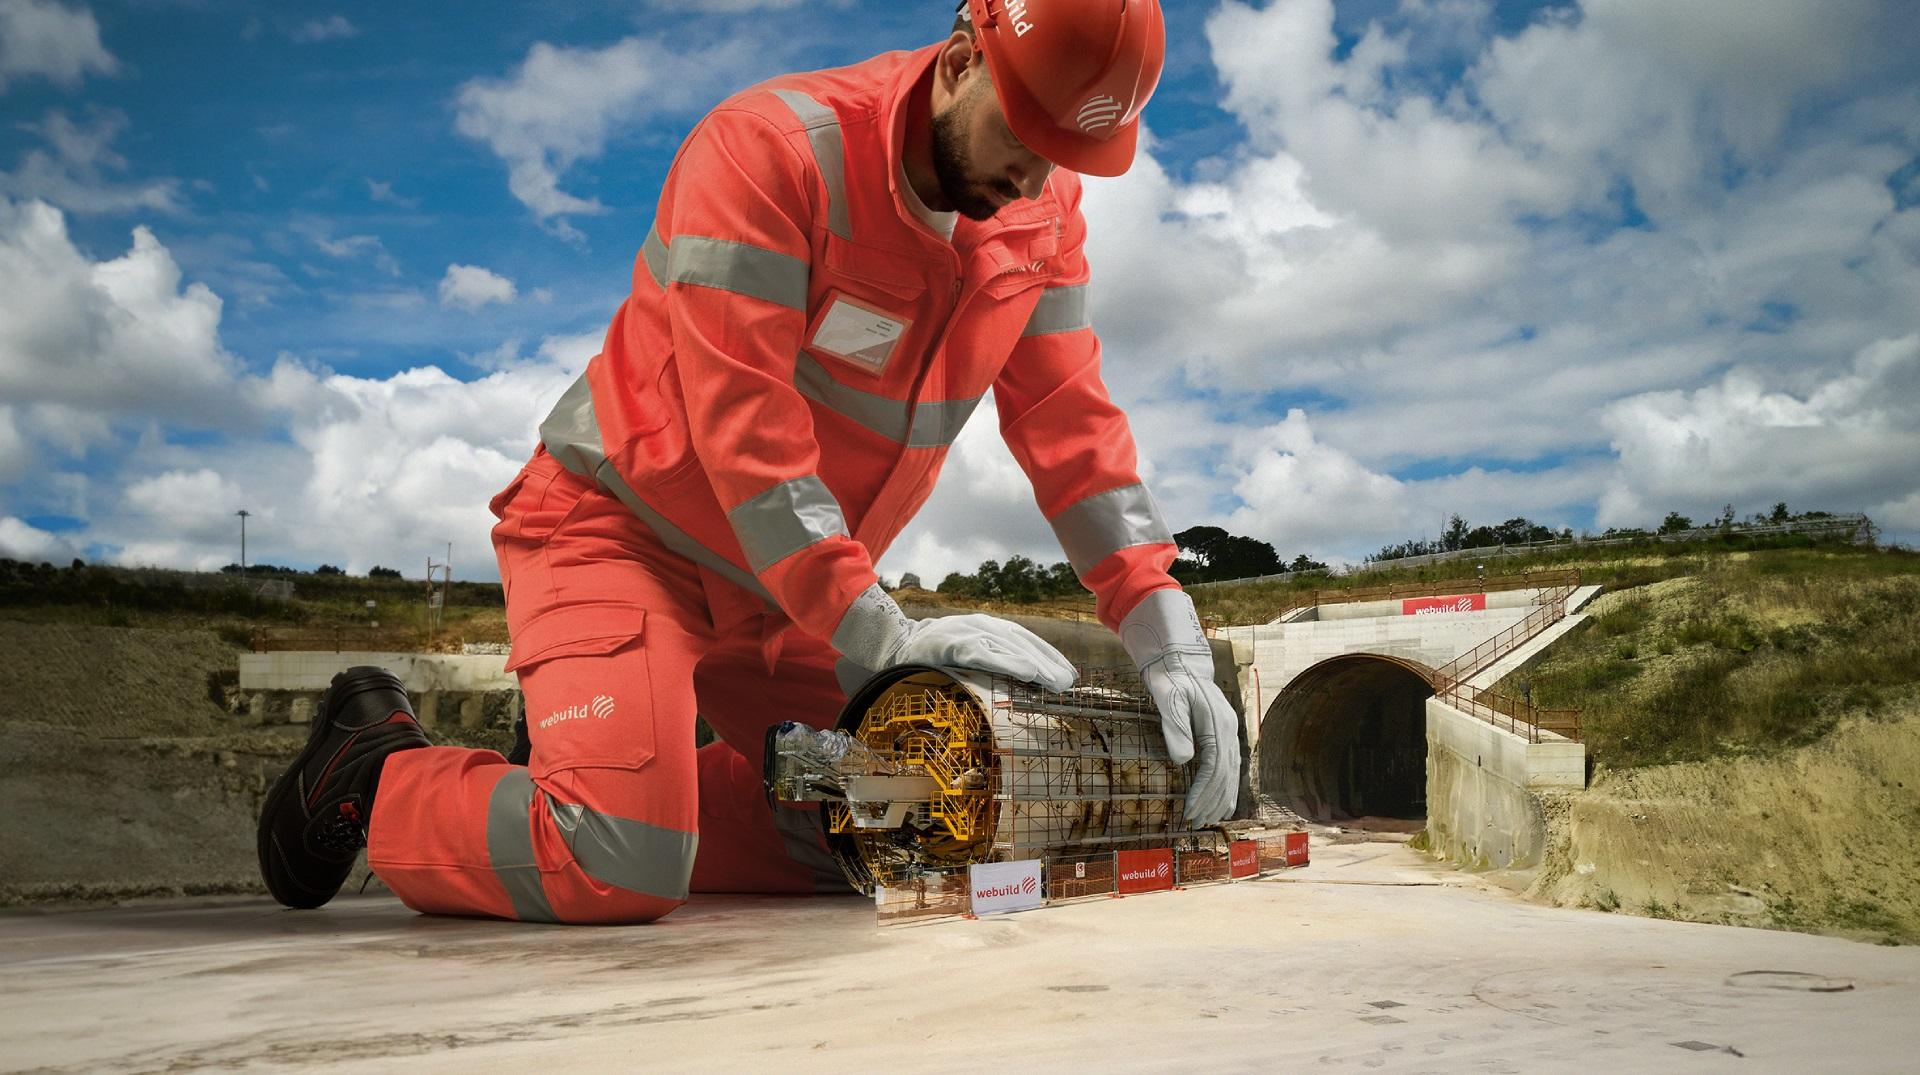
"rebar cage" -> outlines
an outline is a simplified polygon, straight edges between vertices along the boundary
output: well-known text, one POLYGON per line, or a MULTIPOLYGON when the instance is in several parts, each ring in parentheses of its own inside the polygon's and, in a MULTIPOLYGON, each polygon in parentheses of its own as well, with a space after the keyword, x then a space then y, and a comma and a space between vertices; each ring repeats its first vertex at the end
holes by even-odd
POLYGON ((1130 669, 1090 669, 1068 690, 1055 692, 1005 679, 945 669, 910 667, 883 672, 854 693, 837 723, 894 771, 932 778, 925 802, 915 802, 898 828, 874 828, 883 804, 826 802, 822 813, 830 848, 853 884, 865 892, 900 885, 926 874, 993 860, 1059 858, 1109 851, 1220 843, 1216 830, 1193 831, 1183 819, 1188 774, 1168 760, 1158 714, 1130 669))

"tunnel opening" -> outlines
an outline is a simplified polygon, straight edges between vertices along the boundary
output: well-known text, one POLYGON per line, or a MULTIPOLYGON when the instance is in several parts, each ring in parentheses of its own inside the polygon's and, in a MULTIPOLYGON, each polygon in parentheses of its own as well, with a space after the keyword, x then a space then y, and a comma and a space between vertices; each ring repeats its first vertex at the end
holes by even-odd
POLYGON ((1262 722, 1259 753, 1263 792, 1307 819, 1332 823, 1367 820, 1418 822, 1426 818, 1426 763, 1425 700, 1434 693, 1422 670, 1406 661, 1378 655, 1352 654, 1329 659, 1304 671, 1276 696, 1262 722))

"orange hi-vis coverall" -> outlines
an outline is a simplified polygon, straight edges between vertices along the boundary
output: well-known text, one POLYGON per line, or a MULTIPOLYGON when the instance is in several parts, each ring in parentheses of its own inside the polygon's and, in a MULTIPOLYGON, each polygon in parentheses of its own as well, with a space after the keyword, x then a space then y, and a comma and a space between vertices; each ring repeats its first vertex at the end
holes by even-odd
POLYGON ((614 317, 602 349, 545 420, 533 458, 492 504, 513 649, 533 750, 525 769, 492 752, 439 746, 396 753, 387 761, 370 821, 368 864, 413 909, 566 922, 646 921, 667 913, 693 891, 809 891, 839 886, 813 813, 767 807, 759 780, 764 729, 784 719, 828 727, 864 669, 836 669, 835 639, 877 580, 873 564, 927 498, 951 443, 984 394, 993 389, 1003 436, 1109 629, 1148 593, 1172 586, 1173 539, 1137 474, 1133 436, 1099 377, 1100 346, 1089 324, 1079 177, 1055 170, 1040 198, 1011 202, 988 221, 959 220, 950 241, 909 209, 900 188, 909 93, 924 93, 939 45, 842 68, 780 77, 730 98, 701 120, 677 154, 635 268, 631 295, 614 317), (695 713, 721 738, 695 752, 695 713))

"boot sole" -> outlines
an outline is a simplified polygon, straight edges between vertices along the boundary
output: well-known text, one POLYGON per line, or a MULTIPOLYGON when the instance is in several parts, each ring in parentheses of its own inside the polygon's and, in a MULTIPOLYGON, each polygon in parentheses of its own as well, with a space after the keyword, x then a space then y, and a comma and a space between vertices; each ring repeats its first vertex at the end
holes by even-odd
POLYGON ((351 669, 336 676, 330 684, 310 731, 307 743, 267 792, 257 826, 257 854, 263 879, 274 898, 289 908, 314 909, 330 901, 351 872, 351 863, 339 882, 329 892, 313 889, 296 880, 274 838, 274 823, 286 803, 288 795, 297 791, 297 776, 309 763, 325 738, 334 714, 347 699, 367 690, 390 689, 406 694, 397 677, 387 670, 366 666, 364 670, 351 669))

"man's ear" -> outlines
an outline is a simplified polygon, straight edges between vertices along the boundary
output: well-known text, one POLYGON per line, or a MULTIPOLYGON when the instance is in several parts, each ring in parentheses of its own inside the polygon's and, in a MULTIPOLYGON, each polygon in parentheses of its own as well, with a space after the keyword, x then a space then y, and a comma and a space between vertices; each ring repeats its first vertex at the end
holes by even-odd
POLYGON ((966 33, 956 30, 950 37, 941 53, 939 63, 941 79, 949 90, 956 89, 968 70, 982 62, 983 58, 975 47, 973 39, 966 33))

